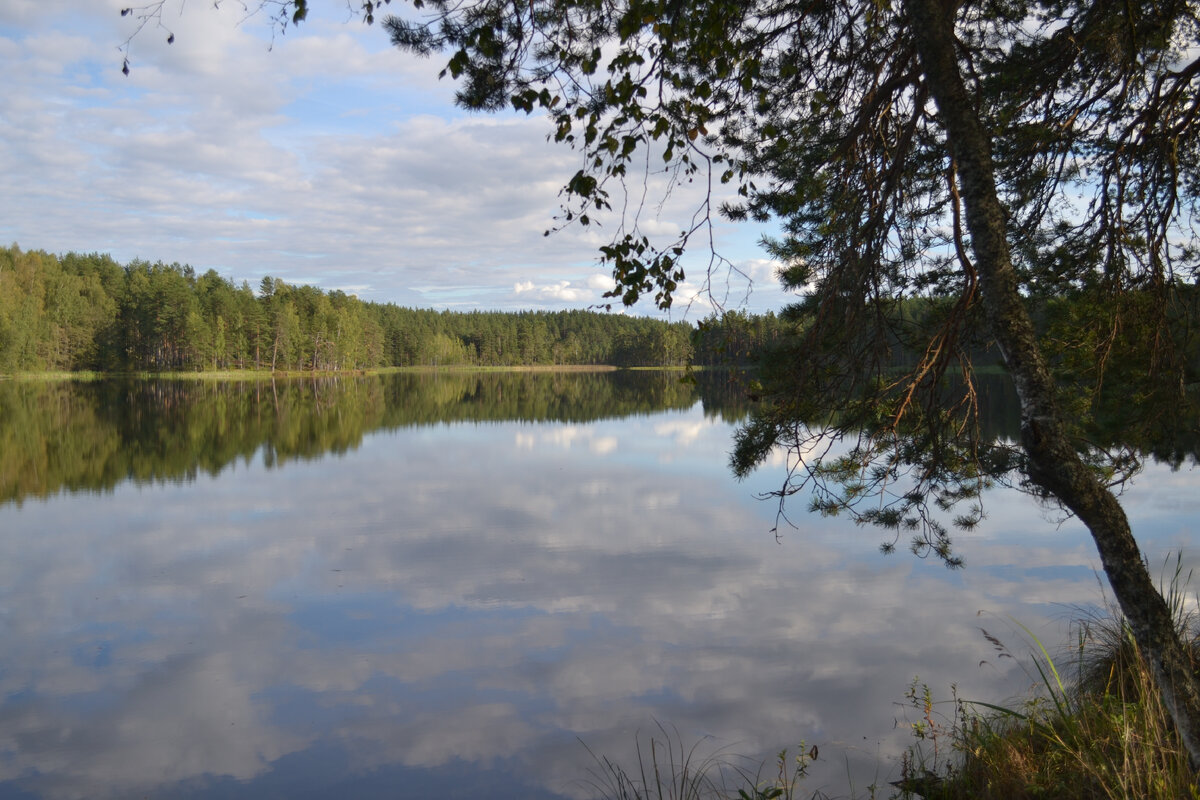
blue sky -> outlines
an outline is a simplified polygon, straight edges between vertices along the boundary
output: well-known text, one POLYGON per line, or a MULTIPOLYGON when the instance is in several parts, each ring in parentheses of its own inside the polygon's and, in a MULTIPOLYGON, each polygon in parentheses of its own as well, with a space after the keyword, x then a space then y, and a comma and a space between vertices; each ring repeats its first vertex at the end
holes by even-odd
MULTIPOLYGON (((420 307, 467 309, 579 308, 598 303, 612 279, 595 258, 619 220, 543 236, 559 207, 559 189, 581 164, 580 154, 546 141, 549 125, 540 115, 469 115, 452 107, 453 83, 436 78, 443 61, 415 58, 392 49, 383 30, 352 18, 338 0, 317 3, 302 26, 275 37, 265 16, 246 19, 241 4, 167 0, 162 21, 176 37, 168 46, 167 31, 149 26, 131 43, 131 75, 122 76, 120 47, 135 25, 118 13, 125 0, 0 0, 0 61, 7 83, 0 95, 0 240, 31 250, 106 252, 123 262, 136 258, 184 263, 256 285, 263 275, 354 293, 364 299, 420 307)), ((775 285, 772 265, 757 246, 761 228, 726 225, 719 230, 719 246, 754 282, 714 275, 714 294, 725 305, 750 309, 776 308, 786 300, 775 285)), ((686 224, 696 199, 677 192, 644 227, 670 233, 686 224)), ((673 317, 680 318, 707 265, 707 254, 695 253, 673 317)), ((709 300, 701 294, 685 318, 698 319, 708 312, 709 300)))

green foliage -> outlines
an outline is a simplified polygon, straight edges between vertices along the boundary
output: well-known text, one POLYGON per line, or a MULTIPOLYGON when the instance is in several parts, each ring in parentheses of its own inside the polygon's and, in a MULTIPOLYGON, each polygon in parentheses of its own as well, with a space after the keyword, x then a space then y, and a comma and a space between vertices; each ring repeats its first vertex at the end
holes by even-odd
POLYGON ((238 287, 212 270, 198 276, 190 266, 136 261, 122 267, 107 256, 70 254, 58 257, 38 252, 23 252, 15 246, 0 251, 0 372, 39 370, 188 371, 260 368, 330 372, 394 366, 492 366, 559 365, 682 366, 692 357, 692 325, 586 311, 548 312, 440 312, 363 302, 340 291, 324 292, 312 286, 292 286, 279 279, 264 277, 257 294, 245 283, 238 287))
MULTIPOLYGON (((551 119, 554 139, 582 150, 585 167, 566 182, 563 220, 588 222, 588 213, 608 208, 619 185, 642 160, 658 161, 674 184, 729 185, 726 213, 733 219, 779 217, 787 234, 773 246, 791 286, 832 281, 858 294, 913 289, 961 290, 965 276, 955 251, 963 248, 954 181, 901 5, 752 3, 718 0, 687 4, 650 0, 604 5, 584 2, 512 4, 491 0, 463 4, 437 0, 418 4, 425 17, 388 17, 383 23, 396 45, 420 54, 447 53, 446 74, 460 80, 459 103, 473 109, 543 110, 551 119)), ((1095 9, 1088 3, 964 4, 956 20, 985 123, 994 131, 1003 193, 1015 216, 1014 232, 1032 271, 1046 269, 1048 252, 1073 255, 1076 273, 1094 268, 1097 258, 1123 272, 1140 244, 1104 221, 1125 203, 1159 240, 1178 213, 1177 176, 1195 185, 1196 149, 1189 112, 1195 66, 1173 71, 1195 33, 1194 9, 1183 1, 1131 15, 1095 9), (1055 201, 1066 191, 1099 198, 1094 214, 1055 201), (1125 137, 1140 136, 1135 149, 1109 134, 1124 127, 1125 137), (1098 180, 1084 168, 1099 164, 1098 180)), ((696 233, 708 230, 717 201, 711 190, 701 193, 696 225, 658 243, 641 231, 635 216, 603 251, 619 283, 610 295, 630 304, 649 292, 665 308, 681 278, 679 258, 696 233)))
POLYGON ((1140 290, 1115 292, 1103 286, 1089 286, 1047 300, 1044 306, 1045 350, 1056 362, 1061 379, 1062 402, 1080 438, 1123 455, 1109 460, 1109 468, 1118 473, 1136 469, 1138 453, 1148 453, 1177 467, 1195 458, 1200 428, 1194 423, 1200 416, 1200 288, 1176 280, 1161 291, 1140 290), (1112 445, 1125 445, 1123 453, 1112 445))
POLYGON ((776 346, 788 333, 790 326, 786 321, 771 312, 761 315, 753 315, 737 310, 729 310, 713 314, 699 323, 693 339, 694 350, 693 363, 699 365, 757 365, 764 354, 776 346))

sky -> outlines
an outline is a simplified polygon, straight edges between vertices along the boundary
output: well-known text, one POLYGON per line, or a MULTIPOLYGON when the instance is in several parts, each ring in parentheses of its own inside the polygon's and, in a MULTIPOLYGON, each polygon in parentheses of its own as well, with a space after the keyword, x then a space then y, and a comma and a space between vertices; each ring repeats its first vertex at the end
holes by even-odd
MULTIPOLYGON (((256 286, 264 275, 354 294, 365 300, 437 309, 562 309, 594 306, 613 282, 597 256, 621 220, 609 216, 587 229, 574 226, 544 237, 560 207, 559 189, 582 164, 582 154, 547 140, 550 123, 540 114, 469 114, 453 107, 453 82, 437 78, 445 59, 420 59, 392 48, 383 30, 353 17, 342 0, 321 0, 301 26, 279 34, 264 15, 248 18, 240 2, 166 0, 160 28, 151 22, 129 45, 130 75, 122 75, 123 46, 137 22, 118 13, 127 0, 0 0, 0 216, 0 242, 53 253, 101 251, 124 263, 134 259, 182 263, 256 286)), ((758 247, 763 227, 723 224, 717 231, 717 248, 749 277, 716 273, 711 293, 699 292, 708 262, 707 251, 690 254, 671 319, 699 320, 714 304, 757 311, 777 308, 788 300, 774 281, 775 266, 758 247)), ((670 235, 684 228, 696 204, 696 196, 680 191, 652 210, 643 228, 670 235)), ((644 300, 634 312, 654 315, 652 300, 644 300)))

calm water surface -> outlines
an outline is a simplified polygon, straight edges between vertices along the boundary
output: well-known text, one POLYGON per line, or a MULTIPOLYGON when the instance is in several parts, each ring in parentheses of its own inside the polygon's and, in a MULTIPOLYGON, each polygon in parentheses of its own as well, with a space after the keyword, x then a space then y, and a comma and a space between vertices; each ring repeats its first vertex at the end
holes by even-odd
MULTIPOLYGON (((1016 659, 998 657, 980 627, 1025 652, 1010 616, 1054 642, 1063 639, 1072 607, 1098 604, 1097 558, 1082 528, 1016 495, 992 494, 982 529, 957 541, 968 567, 955 572, 905 554, 881 556, 879 532, 805 514, 801 497, 791 507, 799 528, 772 535, 776 506, 755 496, 782 480, 782 461, 740 484, 726 470, 739 395, 718 381, 686 386, 674 374, 409 375, 346 381, 216 385, 184 383, 0 385, 0 798, 206 797, 587 798, 594 753, 629 761, 636 738, 666 724, 685 742, 757 758, 803 743, 821 747, 809 787, 837 795, 898 777, 905 690, 916 675, 938 694, 1001 701, 1030 683, 1016 659)), ((1151 563, 1182 547, 1187 565, 1200 504, 1200 472, 1150 466, 1124 498, 1151 563)))

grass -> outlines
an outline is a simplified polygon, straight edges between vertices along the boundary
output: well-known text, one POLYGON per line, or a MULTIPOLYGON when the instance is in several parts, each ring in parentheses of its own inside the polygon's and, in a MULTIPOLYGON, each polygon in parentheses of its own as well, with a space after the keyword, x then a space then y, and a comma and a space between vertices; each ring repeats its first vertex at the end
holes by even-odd
POLYGON ((93 381, 111 378, 160 379, 208 381, 249 380, 269 380, 273 378, 282 378, 360 374, 351 372, 331 373, 294 371, 294 372, 247 369, 241 370, 231 370, 156 372, 144 371, 120 372, 78 371, 51 371, 19 372, 0 376, 0 380, 7 379, 19 382, 42 382, 93 381))
MULTIPOLYGON (((1022 629, 1031 646, 1038 695, 1008 707, 953 699, 948 717, 936 712, 928 688, 915 682, 909 693, 909 706, 917 720, 909 723, 915 737, 902 766, 901 797, 924 797, 932 800, 1056 798, 1067 800, 1102 798, 1200 798, 1186 754, 1127 624, 1112 608, 1106 615, 1086 615, 1074 625, 1073 647, 1055 659, 1028 629, 1022 629)), ((1165 595, 1174 612, 1179 630, 1192 649, 1194 663, 1200 665, 1195 606, 1184 594, 1191 576, 1182 576, 1178 559, 1165 595)), ((1011 655, 1003 643, 984 632, 1002 655, 1011 655)))
MULTIPOLYGON (((529 365, 493 366, 449 365, 439 366, 419 366, 340 370, 301 370, 239 369, 153 372, 149 371, 117 372, 77 371, 35 371, 0 374, 0 380, 32 382, 90 381, 118 377, 123 378, 210 381, 243 381, 322 377, 347 377, 401 373, 462 372, 512 372, 519 373, 542 372, 612 372, 622 368, 608 365, 529 365)), ((675 368, 646 368, 658 370, 675 368)))
POLYGON ((790 757, 787 750, 781 751, 771 765, 736 755, 731 750, 707 748, 708 739, 702 739, 686 747, 677 729, 656 722, 657 733, 636 736, 636 764, 630 768, 588 750, 596 764, 583 784, 594 799, 601 800, 798 800, 802 797, 819 800, 823 794, 801 795, 801 787, 810 763, 817 755, 816 748, 806 750, 802 742, 795 757, 790 757))
MULTIPOLYGON (((1032 697, 1006 705, 967 701, 954 695, 944 703, 935 701, 929 687, 914 680, 906 695, 906 717, 913 740, 901 762, 901 775, 885 796, 875 784, 847 797, 948 800, 1200 800, 1196 778, 1147 667, 1124 620, 1111 606, 1104 614, 1086 613, 1072 625, 1072 644, 1055 657, 1019 622, 1032 659, 1028 670, 1038 689, 1032 697)), ((592 753, 595 764, 585 785, 592 798, 607 800, 830 800, 823 792, 807 790, 802 785, 817 751, 800 746, 795 757, 781 751, 773 763, 754 763, 727 750, 705 749, 705 739, 686 747, 676 730, 659 724, 650 736, 638 734, 634 765, 626 766, 592 753)), ((1200 621, 1197 617, 1197 596, 1185 593, 1192 575, 1182 575, 1178 556, 1163 592, 1193 653, 1193 663, 1200 668, 1200 621)), ((1017 658, 1004 643, 984 630, 984 635, 1003 657, 1017 658)))
POLYGON ((0 374, 0 380, 11 380, 19 382, 34 382, 93 381, 98 380, 104 377, 104 373, 89 371, 46 371, 44 372, 23 372, 8 374, 0 374))
MULTIPOLYGON (((625 368, 609 365, 567 364, 551 365, 511 365, 479 366, 467 364, 462 365, 393 367, 375 371, 404 372, 429 372, 448 371, 471 372, 518 372, 522 373, 535 372, 613 372, 625 368)), ((653 369, 670 369, 665 367, 653 369)))

